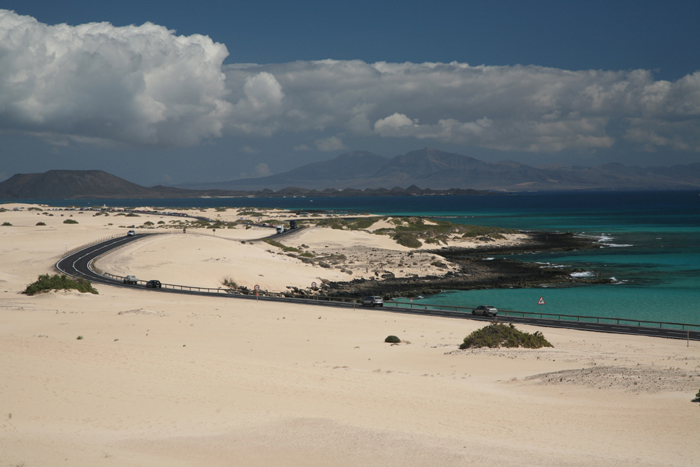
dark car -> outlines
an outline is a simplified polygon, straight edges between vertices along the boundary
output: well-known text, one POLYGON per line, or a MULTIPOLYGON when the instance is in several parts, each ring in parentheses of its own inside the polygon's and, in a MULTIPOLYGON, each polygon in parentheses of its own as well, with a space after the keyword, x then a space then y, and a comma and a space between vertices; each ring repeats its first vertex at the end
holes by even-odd
POLYGON ((156 288, 160 289, 161 287, 161 282, 158 280, 149 280, 146 284, 146 288, 156 288))
POLYGON ((383 301, 382 297, 378 296, 371 296, 364 298, 362 301, 362 305, 365 306, 372 306, 372 307, 376 306, 383 307, 383 301))
POLYGON ((495 307, 491 306, 483 306, 483 305, 477 307, 473 309, 472 314, 475 315, 491 316, 495 316, 498 314, 498 310, 495 307))

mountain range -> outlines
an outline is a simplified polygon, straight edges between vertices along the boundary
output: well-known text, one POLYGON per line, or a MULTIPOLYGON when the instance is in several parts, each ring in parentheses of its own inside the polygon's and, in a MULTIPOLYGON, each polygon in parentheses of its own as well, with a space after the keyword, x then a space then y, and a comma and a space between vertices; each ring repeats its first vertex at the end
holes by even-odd
POLYGON ((309 189, 380 188, 417 186, 422 188, 441 189, 469 189, 517 192, 522 191, 578 190, 643 190, 692 189, 700 187, 700 163, 667 167, 630 167, 617 163, 595 166, 535 167, 513 161, 487 162, 463 155, 425 148, 389 159, 366 151, 356 151, 343 154, 331 160, 309 164, 286 172, 264 177, 233 180, 224 182, 179 185, 187 189, 256 190, 268 189, 277 190, 287 187, 296 187, 309 189))
POLYGON ((52 170, 44 173, 18 174, 0 183, 0 199, 138 198, 180 198, 210 196, 368 196, 454 194, 476 194, 480 191, 519 192, 526 191, 578 190, 683 190, 700 188, 700 163, 667 167, 631 167, 616 163, 598 166, 534 167, 513 161, 487 162, 467 156, 426 148, 389 159, 366 151, 356 151, 343 154, 331 160, 308 164, 286 172, 265 177, 233 180, 225 182, 192 184, 175 187, 158 186, 144 187, 100 170, 52 170))

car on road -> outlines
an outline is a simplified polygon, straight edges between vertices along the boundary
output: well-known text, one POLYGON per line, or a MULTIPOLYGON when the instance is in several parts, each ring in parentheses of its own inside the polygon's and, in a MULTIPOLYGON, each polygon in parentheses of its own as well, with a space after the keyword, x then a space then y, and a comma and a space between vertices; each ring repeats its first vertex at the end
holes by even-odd
POLYGON ((158 280, 149 280, 146 284, 146 288, 156 288, 160 289, 161 287, 161 282, 158 280))
POLYGON ((363 306, 372 306, 372 307, 376 306, 383 307, 383 301, 382 297, 378 296, 371 296, 364 298, 361 302, 363 306))
POLYGON ((136 276, 130 275, 126 275, 128 276, 124 277, 123 282, 124 284, 135 285, 138 283, 138 278, 137 280, 136 276))
POLYGON ((133 230, 129 230, 127 234, 127 236, 135 236, 136 234, 137 233, 133 230))
POLYGON ((482 305, 477 307, 473 309, 472 314, 475 315, 492 316, 496 316, 498 313, 498 309, 492 306, 486 306, 482 305))

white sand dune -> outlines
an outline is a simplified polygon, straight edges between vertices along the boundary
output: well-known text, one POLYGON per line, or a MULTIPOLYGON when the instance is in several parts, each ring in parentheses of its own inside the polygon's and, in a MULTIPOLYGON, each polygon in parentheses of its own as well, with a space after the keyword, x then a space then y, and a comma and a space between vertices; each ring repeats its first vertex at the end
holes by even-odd
MULTIPOLYGON (((62 224, 69 214, 49 216, 26 211, 0 213, 0 240, 0 465, 133 466, 465 466, 579 466, 695 466, 700 458, 700 407, 690 401, 700 388, 700 343, 680 341, 541 328, 554 349, 459 351, 457 346, 468 333, 481 327, 477 321, 403 315, 376 309, 340 309, 215 297, 194 297, 98 285, 99 295, 59 292, 29 297, 19 292, 39 274, 48 273, 66 249, 123 231, 113 217, 73 214, 79 225, 62 224), (383 342, 388 334, 398 335, 405 342, 394 346, 383 342)), ((139 276, 189 284, 217 282, 221 275, 249 278, 269 286, 308 281, 315 276, 288 256, 265 253, 271 247, 249 242, 253 230, 230 229, 211 235, 167 235, 141 240, 103 259, 100 267, 128 271, 139 268, 139 276)), ((368 247, 357 233, 318 229, 284 241, 293 247, 304 242, 311 250, 368 247)))

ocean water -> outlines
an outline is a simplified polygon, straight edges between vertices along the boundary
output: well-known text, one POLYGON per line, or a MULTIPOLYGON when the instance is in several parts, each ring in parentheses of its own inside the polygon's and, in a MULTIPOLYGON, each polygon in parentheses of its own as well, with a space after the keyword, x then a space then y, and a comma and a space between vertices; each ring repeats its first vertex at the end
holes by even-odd
POLYGON ((275 207, 306 210, 319 209, 350 213, 369 212, 379 214, 429 216, 458 223, 507 227, 523 230, 543 230, 574 233, 592 237, 599 247, 591 251, 527 254, 517 255, 516 259, 554 265, 562 265, 584 269, 586 273, 614 279, 614 284, 556 288, 499 289, 466 291, 448 291, 413 302, 473 307, 484 303, 501 309, 563 314, 625 318, 654 321, 700 324, 700 197, 698 191, 668 192, 545 193, 456 197, 440 196, 417 197, 319 198, 224 198, 144 200, 26 200, 58 206, 79 205, 182 207, 275 207), (541 307, 536 304, 541 296, 546 304, 541 307))

